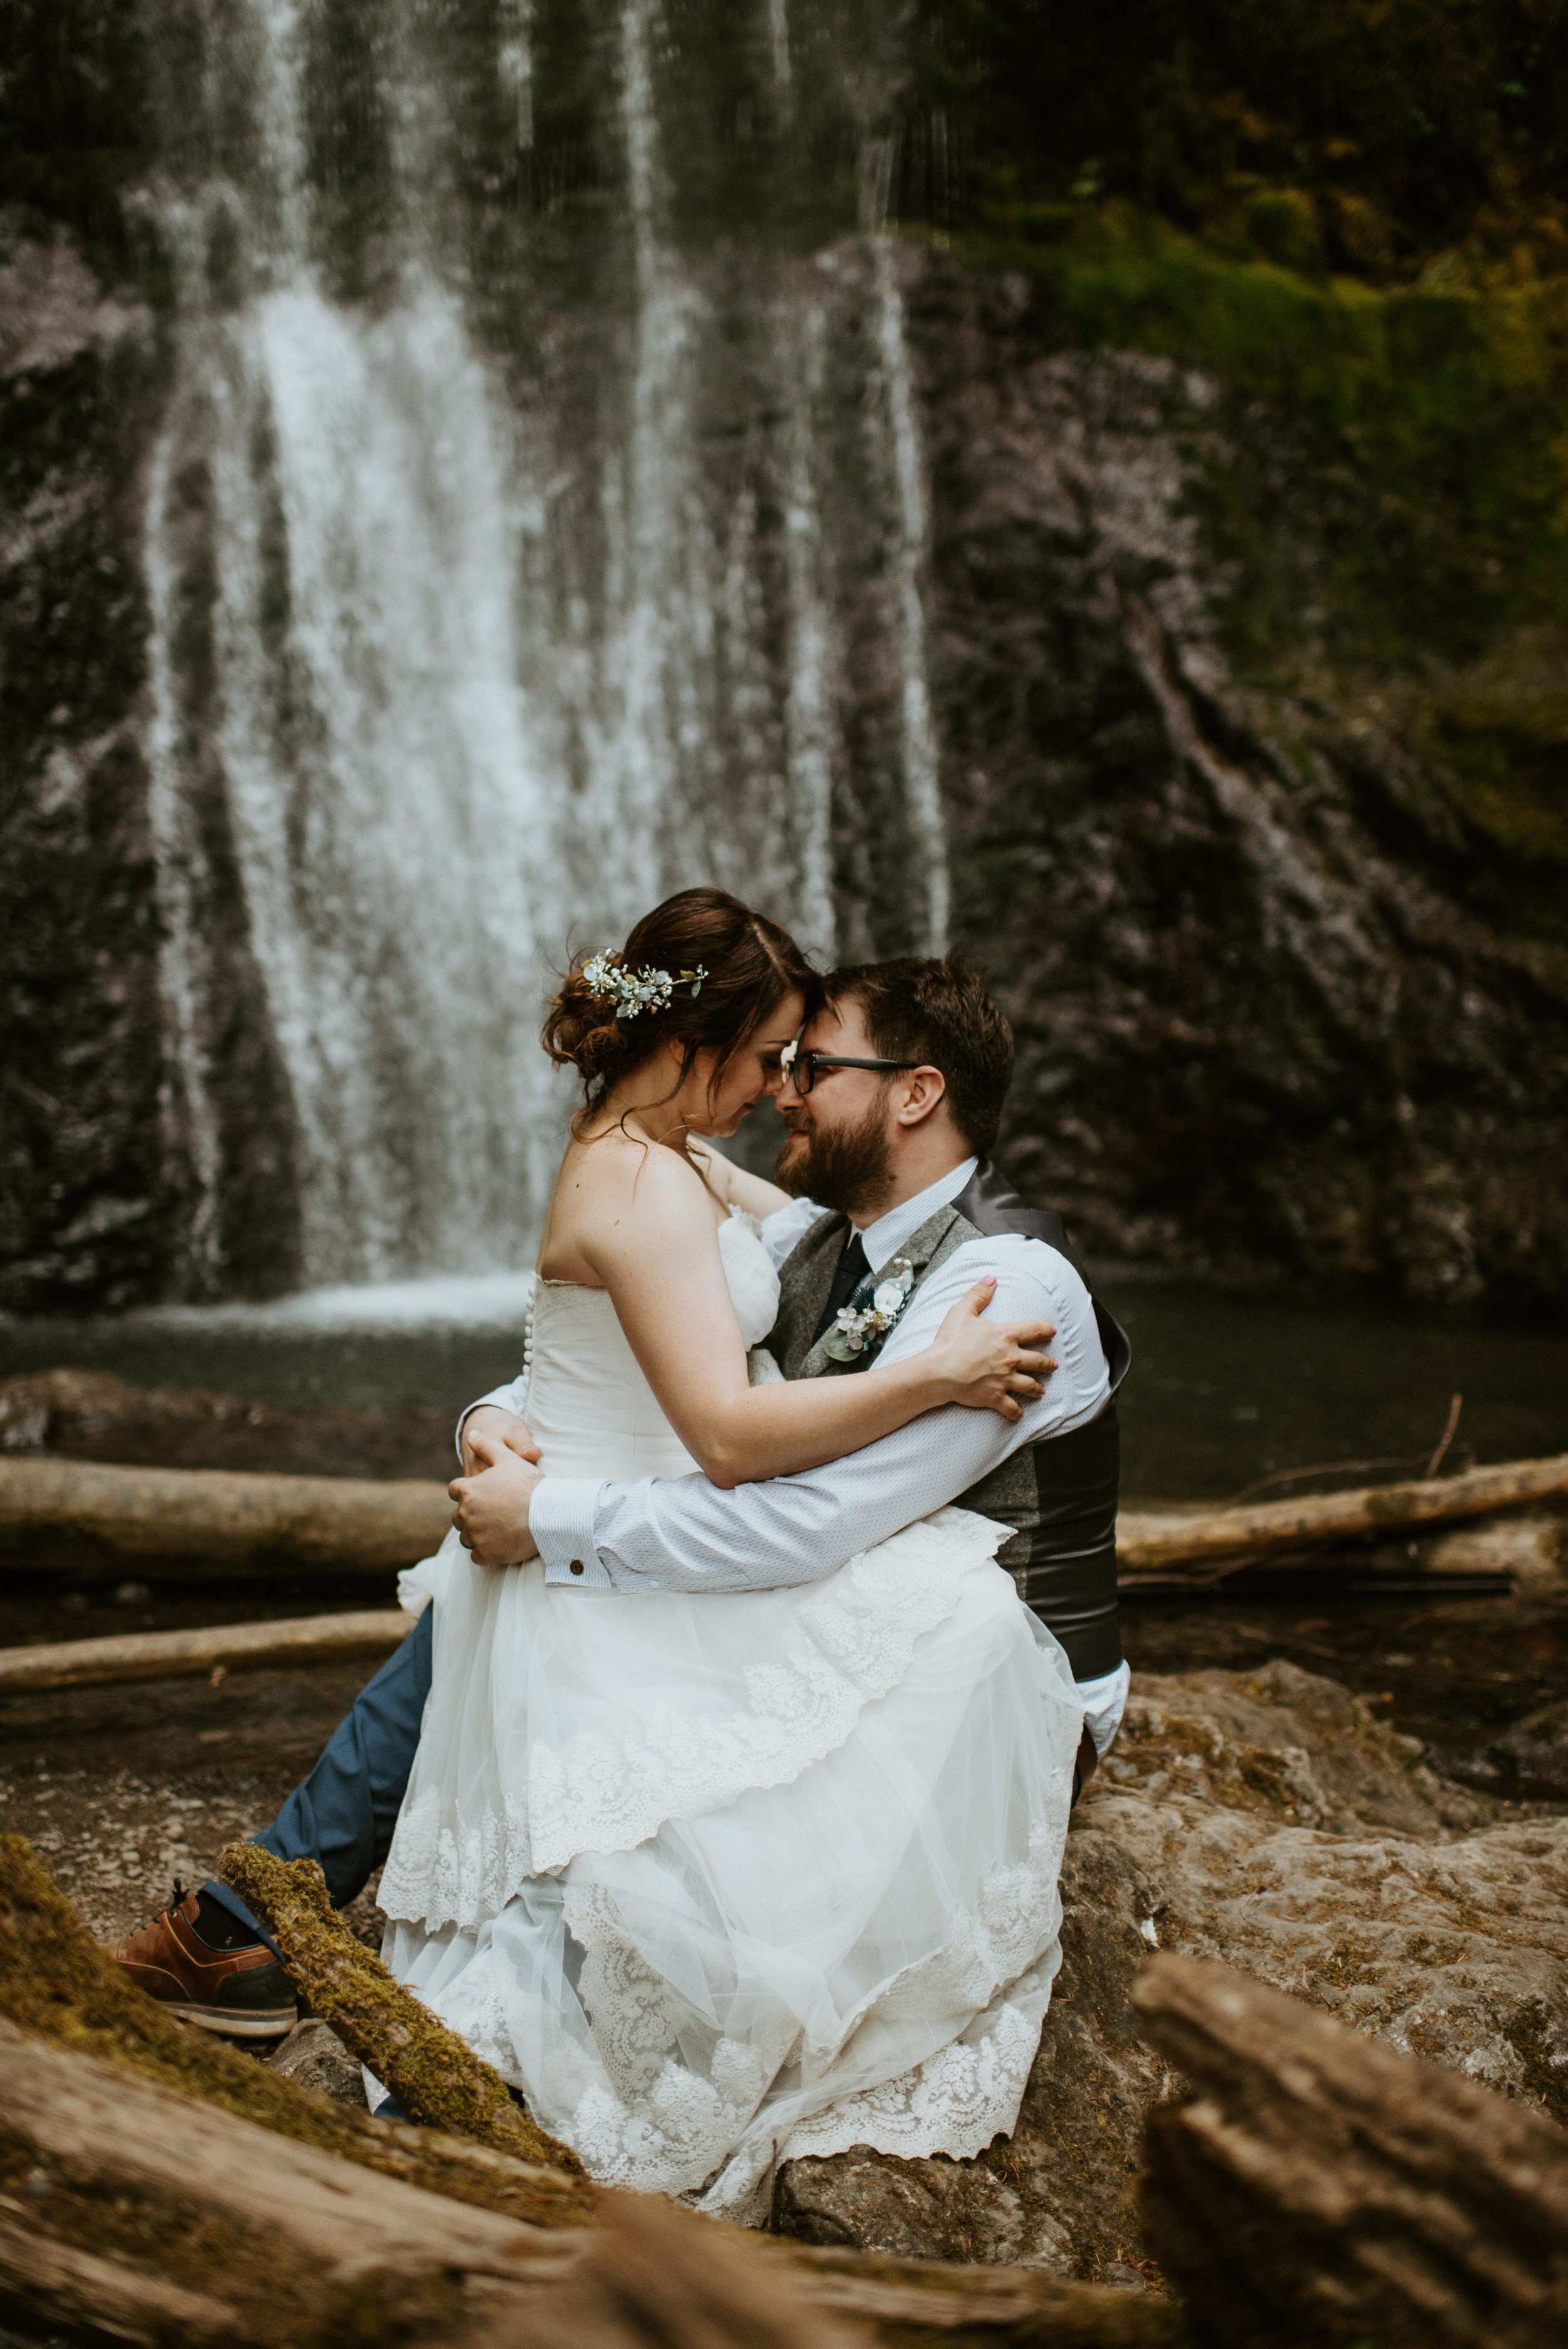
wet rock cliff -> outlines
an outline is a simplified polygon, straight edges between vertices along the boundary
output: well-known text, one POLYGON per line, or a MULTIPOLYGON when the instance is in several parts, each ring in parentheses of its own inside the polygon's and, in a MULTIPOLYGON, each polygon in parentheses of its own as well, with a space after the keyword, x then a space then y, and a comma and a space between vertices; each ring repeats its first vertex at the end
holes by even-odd
MULTIPOLYGON (((1273 185, 1311 145, 1280 137, 1267 171, 1150 188, 1183 229, 1103 187, 1137 161, 1114 121, 1039 129, 1029 11, 984 10, 991 130, 943 84, 941 11, 772 9, 768 26, 695 5, 389 11, 195 5, 129 20, 81 0, 60 38, 32 18, 4 115, 0 648, 5 694, 0 1309, 71 1309, 478 1268, 525 1252, 561 1124, 529 1034, 547 965, 699 875, 748 890, 824 956, 965 947, 1006 1001, 1021 1047, 1004 1161, 1097 1252, 1192 1272, 1377 1280, 1420 1299, 1538 1304, 1568 1295, 1568 863, 1560 276, 1548 208, 1516 237, 1500 213, 1371 227, 1343 190, 1273 185)), ((1389 66, 1401 88, 1424 49, 1402 16, 1389 66)))
MULTIPOLYGON (((1210 527, 1214 491, 1254 461, 1269 420, 1251 419, 1252 449, 1235 444, 1222 384, 1164 357, 1061 347, 1048 293, 1023 274, 988 278, 910 258, 934 515, 931 560, 934 678, 954 874, 956 929, 995 977, 1021 1048, 1005 1155, 1026 1191, 1064 1207, 1082 1238, 1102 1252, 1206 1270, 1271 1268, 1310 1278, 1372 1275, 1426 1299, 1558 1299, 1568 1293, 1568 1202, 1559 1174, 1567 1144, 1568 964, 1557 934, 1478 891, 1506 892, 1511 858, 1467 819, 1433 715, 1461 698, 1449 673, 1376 688, 1315 659, 1311 627, 1300 630, 1295 674, 1264 688, 1233 658, 1226 638, 1238 583, 1210 527)), ((1544 647, 1526 651, 1520 700, 1541 702, 1551 673, 1544 647)), ((1300 530, 1287 479, 1260 534, 1300 530)), ((1282 423, 1273 466, 1290 461, 1282 423)))

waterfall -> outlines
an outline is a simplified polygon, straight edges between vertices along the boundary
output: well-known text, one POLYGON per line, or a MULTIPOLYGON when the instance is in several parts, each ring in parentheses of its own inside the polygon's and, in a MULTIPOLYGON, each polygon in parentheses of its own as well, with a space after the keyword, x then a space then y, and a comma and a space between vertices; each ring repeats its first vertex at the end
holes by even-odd
POLYGON ((176 285, 174 392, 148 476, 145 548, 152 626, 146 742, 163 936, 169 1147, 188 1171, 184 1294, 222 1296, 260 1220, 263 1286, 315 1286, 490 1270, 527 1261, 569 1104, 535 1043, 547 973, 573 947, 607 943, 669 888, 713 879, 789 922, 817 955, 942 948, 948 890, 922 599, 928 526, 915 387, 886 202, 887 144, 867 137, 864 60, 794 50, 787 0, 753 0, 755 25, 715 15, 710 36, 739 42, 755 88, 727 128, 700 116, 658 0, 586 0, 546 18, 523 0, 436 16, 406 0, 360 21, 319 0, 167 0, 165 160, 146 204, 176 285), (801 201, 799 160, 837 106, 861 152, 882 155, 875 218, 823 215, 813 242, 768 212, 801 201), (746 168, 766 198, 733 236, 697 217, 705 174, 746 168), (758 123, 773 141, 765 170, 746 162, 758 123))

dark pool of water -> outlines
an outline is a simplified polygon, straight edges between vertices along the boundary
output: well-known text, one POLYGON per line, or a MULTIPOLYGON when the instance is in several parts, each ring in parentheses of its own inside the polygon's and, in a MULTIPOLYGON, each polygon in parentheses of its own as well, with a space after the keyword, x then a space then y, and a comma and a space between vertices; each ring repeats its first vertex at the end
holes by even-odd
MULTIPOLYGON (((1126 1495, 1179 1499, 1221 1498, 1276 1470, 1326 1461, 1426 1455, 1443 1426, 1453 1393, 1465 1397, 1453 1464, 1568 1452, 1568 1323, 1439 1317, 1357 1296, 1252 1295, 1135 1279, 1110 1269, 1099 1286, 1131 1336, 1135 1361, 1121 1396, 1126 1495)), ((105 1369, 143 1386, 205 1387, 294 1408, 325 1402, 374 1411, 428 1405, 451 1412, 518 1371, 521 1338, 510 1327, 289 1330, 215 1315, 114 1320, 0 1322, 0 1377, 62 1364, 105 1369)))
POLYGON ((1220 1497, 1276 1470, 1321 1462, 1427 1454, 1435 1444, 1456 1392, 1465 1398, 1451 1464, 1554 1455, 1568 1451, 1568 1322, 1442 1317, 1363 1297, 1237 1294, 1182 1284, 1132 1283, 1108 1272, 1102 1291, 1132 1338, 1134 1363, 1123 1392, 1124 1492, 1181 1499, 1220 1497))

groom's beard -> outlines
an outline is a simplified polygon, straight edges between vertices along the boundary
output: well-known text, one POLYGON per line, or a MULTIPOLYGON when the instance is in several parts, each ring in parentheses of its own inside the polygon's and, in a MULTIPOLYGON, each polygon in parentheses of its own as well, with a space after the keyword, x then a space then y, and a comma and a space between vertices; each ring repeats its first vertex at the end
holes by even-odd
POLYGON ((791 1196, 810 1198, 825 1207, 852 1216, 877 1203, 889 1188, 892 1176, 892 1157, 884 1105, 877 1104, 857 1125, 827 1129, 813 1125, 795 1128, 776 1161, 775 1179, 791 1196))

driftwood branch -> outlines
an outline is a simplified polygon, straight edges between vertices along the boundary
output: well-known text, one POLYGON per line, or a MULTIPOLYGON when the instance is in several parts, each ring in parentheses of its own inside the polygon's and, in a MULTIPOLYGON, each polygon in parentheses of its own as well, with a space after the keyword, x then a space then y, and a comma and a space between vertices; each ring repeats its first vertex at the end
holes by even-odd
POLYGON ((1396 2349, 1553 2349, 1568 2337, 1568 2137, 1542 2116, 1444 2068, 1415 2061, 1221 1965, 1162 1957, 1146 1966, 1131 1994, 1147 2035, 1191 2084, 1192 2101, 1150 2116, 1144 2214, 1152 2251, 1184 2292, 1216 2349, 1343 2349, 1361 2342, 1396 2349))
POLYGON ((374 1660, 391 1652, 412 1628, 414 1619, 400 1609, 345 1613, 294 1619, 155 1633, 133 1634, 0 1650, 0 1695, 72 1687, 177 1677, 195 1677, 281 1666, 374 1660))
POLYGON ((582 2175, 582 2163, 572 2150, 537 2127, 513 2101, 501 2076, 394 1979, 378 1959, 357 1940, 332 1907, 321 1868, 315 1860, 284 1861, 257 1844, 235 1844, 220 1855, 219 1872, 267 1926, 297 1987, 357 2059, 371 2068, 418 2122, 517 2157, 582 2175))
MULTIPOLYGON (((440 1485, 119 1467, 54 1461, 0 1462, 0 1561, 82 1570, 156 1559, 165 1573, 296 1573, 304 1568, 382 1575, 432 1553, 450 1526, 451 1506, 440 1485)), ((1547 1499, 1568 1497, 1568 1456, 1479 1468, 1463 1475, 1171 1517, 1124 1510, 1119 1521, 1119 1562, 1131 1573, 1258 1557, 1367 1535, 1391 1535, 1547 1499)))
POLYGON ((1452 1395, 1444 1428, 1432 1452, 1360 1460, 1321 1463, 1272 1473, 1228 1497, 1222 1506, 1232 1509, 1252 1500, 1264 1492, 1327 1475, 1372 1473, 1389 1468, 1421 1467, 1422 1479, 1434 1478, 1456 1435, 1463 1403, 1462 1394, 1452 1395))
POLYGON ((1117 1526, 1119 1567, 1134 1573, 1252 1558, 1371 1535, 1392 1536, 1421 1526, 1468 1518, 1544 1499, 1568 1498, 1568 1454, 1551 1459, 1502 1464, 1447 1479, 1426 1480, 1176 1517, 1122 1512, 1117 1526))
POLYGON ((304 1568, 384 1575, 433 1554, 451 1525, 452 1510, 444 1487, 437 1484, 124 1467, 88 1463, 28 1460, 0 1463, 0 1562, 72 1570, 156 1559, 163 1568, 196 1573, 294 1574, 304 1568))

